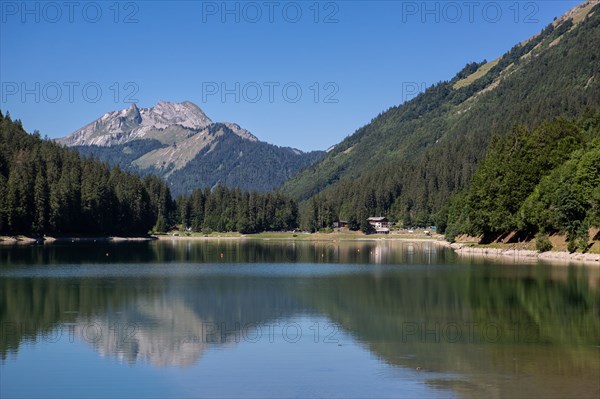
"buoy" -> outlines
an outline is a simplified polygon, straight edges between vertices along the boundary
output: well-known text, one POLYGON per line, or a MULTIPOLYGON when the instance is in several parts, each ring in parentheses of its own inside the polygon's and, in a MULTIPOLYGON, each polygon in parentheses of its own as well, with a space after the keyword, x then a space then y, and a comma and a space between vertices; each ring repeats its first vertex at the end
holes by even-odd
POLYGON ((220 257, 223 258, 224 256, 224 254, 222 253, 220 253, 220 257))
POLYGON ((106 254, 105 252, 105 256, 108 257, 109 255, 108 251, 106 254))
POLYGON ((417 371, 421 371, 423 369, 420 367, 421 366, 417 367, 416 368, 417 371))

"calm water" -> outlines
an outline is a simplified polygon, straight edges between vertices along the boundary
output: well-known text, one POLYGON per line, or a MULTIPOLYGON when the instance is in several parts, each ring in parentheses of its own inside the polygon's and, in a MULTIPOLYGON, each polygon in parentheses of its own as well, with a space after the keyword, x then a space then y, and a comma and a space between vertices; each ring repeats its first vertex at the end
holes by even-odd
POLYGON ((80 244, 0 248, 0 397, 103 397, 345 397, 480 397, 597 398, 600 394, 600 267, 497 263, 488 259, 461 258, 450 251, 425 243, 375 242, 333 243, 221 241, 217 242, 165 241, 133 244, 80 244))

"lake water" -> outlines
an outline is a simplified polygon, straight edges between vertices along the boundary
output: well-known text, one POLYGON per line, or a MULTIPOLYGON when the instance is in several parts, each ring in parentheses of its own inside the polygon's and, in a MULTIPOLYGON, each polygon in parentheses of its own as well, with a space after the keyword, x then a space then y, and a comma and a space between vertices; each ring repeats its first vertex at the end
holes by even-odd
POLYGON ((322 397, 359 398, 363 397, 572 398, 597 398, 600 394, 600 267, 500 262, 491 259, 462 257, 433 244, 384 241, 342 242, 220 241, 168 241, 114 244, 64 244, 0 248, 0 398, 27 398, 322 397))

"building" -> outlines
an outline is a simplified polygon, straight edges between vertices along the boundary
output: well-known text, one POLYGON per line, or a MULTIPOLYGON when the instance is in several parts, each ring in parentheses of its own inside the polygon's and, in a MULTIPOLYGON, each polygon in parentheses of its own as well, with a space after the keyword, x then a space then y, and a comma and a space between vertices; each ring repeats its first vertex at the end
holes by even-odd
POLYGON ((385 217, 371 217, 369 218, 368 219, 368 223, 374 228, 378 235, 379 234, 389 234, 390 230, 390 225, 389 220, 385 217))

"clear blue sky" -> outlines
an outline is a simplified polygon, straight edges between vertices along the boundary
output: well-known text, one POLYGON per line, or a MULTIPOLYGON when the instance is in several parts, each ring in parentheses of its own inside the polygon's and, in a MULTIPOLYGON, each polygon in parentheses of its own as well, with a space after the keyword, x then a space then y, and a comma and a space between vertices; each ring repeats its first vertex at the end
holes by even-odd
POLYGON ((383 111, 413 96, 415 90, 452 77, 468 62, 495 59, 517 43, 537 33, 550 22, 582 1, 359 1, 317 2, 313 1, 201 2, 124 1, 26 2, 1 0, 0 5, 0 109, 22 120, 26 129, 57 138, 69 134, 107 112, 128 107, 133 100, 140 107, 150 107, 160 100, 175 101, 189 100, 199 105, 212 120, 236 122, 266 142, 305 150, 324 149, 340 141, 383 111))

